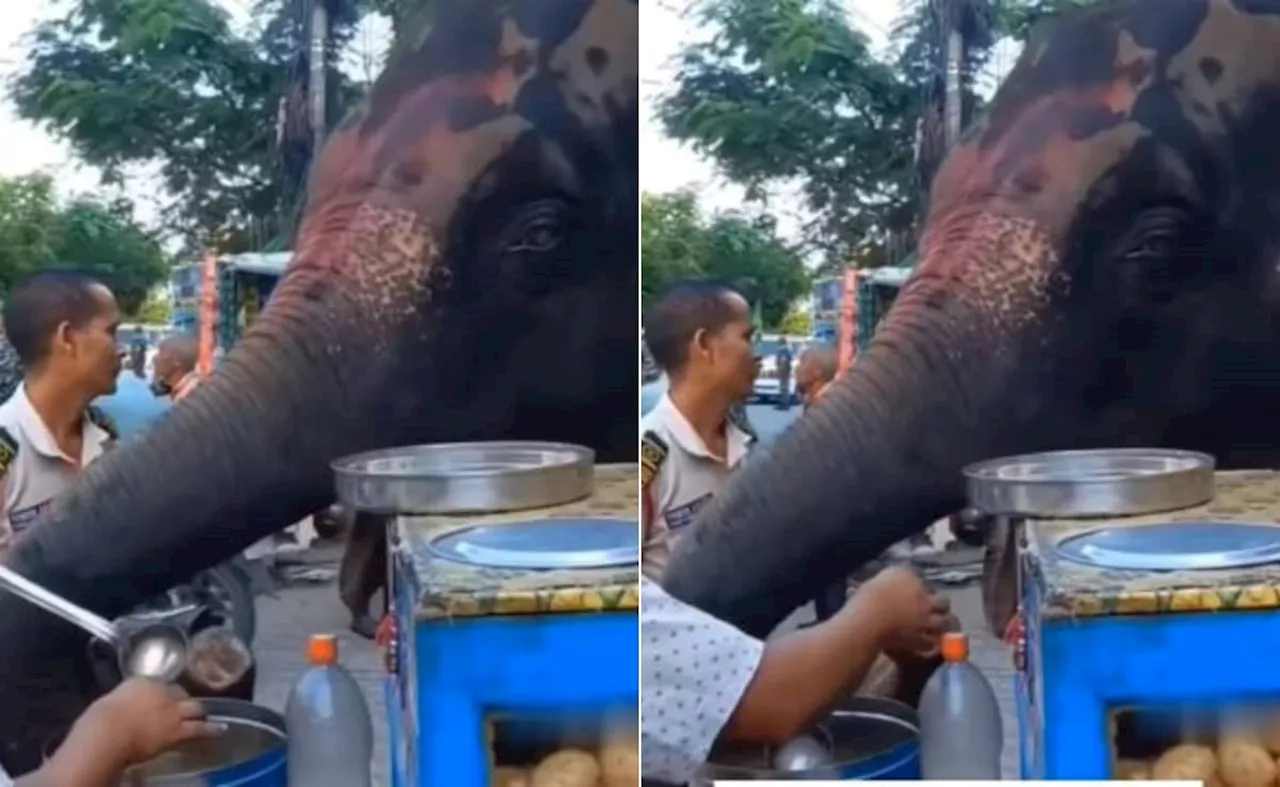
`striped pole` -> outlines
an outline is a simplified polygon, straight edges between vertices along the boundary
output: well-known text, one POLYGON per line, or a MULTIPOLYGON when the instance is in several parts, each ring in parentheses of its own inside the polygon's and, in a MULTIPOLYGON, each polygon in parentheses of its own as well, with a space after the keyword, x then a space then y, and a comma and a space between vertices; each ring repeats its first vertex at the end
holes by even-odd
POLYGON ((839 330, 839 355, 838 376, 843 376, 852 365, 856 353, 857 335, 857 285, 858 274, 855 268, 850 267, 845 269, 843 276, 843 289, 839 330))
POLYGON ((216 342, 215 323, 217 319, 217 255, 211 250, 206 253, 203 261, 201 271, 200 312, 198 324, 198 346, 197 371, 201 377, 211 374, 213 368, 213 354, 216 342))

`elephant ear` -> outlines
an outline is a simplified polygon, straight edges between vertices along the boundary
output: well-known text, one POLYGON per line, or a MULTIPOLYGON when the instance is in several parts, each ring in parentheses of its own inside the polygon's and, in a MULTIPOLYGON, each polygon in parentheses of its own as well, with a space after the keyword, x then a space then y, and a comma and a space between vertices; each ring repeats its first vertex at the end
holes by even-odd
POLYGON ((1009 517, 994 517, 989 527, 983 529, 987 532, 983 569, 982 587, 984 611, 991 630, 997 637, 1004 637, 1018 610, 1019 592, 1017 576, 1017 526, 1009 517))

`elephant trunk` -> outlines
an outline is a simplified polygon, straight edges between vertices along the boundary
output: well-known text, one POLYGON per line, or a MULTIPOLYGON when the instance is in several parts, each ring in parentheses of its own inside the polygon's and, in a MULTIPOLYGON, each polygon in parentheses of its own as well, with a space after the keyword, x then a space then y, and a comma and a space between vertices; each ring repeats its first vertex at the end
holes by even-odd
MULTIPOLYGON (((368 447, 375 436, 331 415, 331 402, 341 402, 357 411, 363 386, 347 377, 371 368, 344 369, 344 362, 357 357, 360 334, 349 330, 338 343, 328 333, 338 321, 320 310, 333 310, 333 303, 309 302, 287 276, 271 307, 228 357, 222 368, 141 437, 114 448, 87 469, 83 481, 52 506, 52 511, 19 539, 4 561, 24 576, 105 617, 113 617, 325 505, 332 497, 328 462, 336 456, 368 447)), ((4 765, 17 774, 37 763, 25 761, 48 743, 31 737, 63 731, 92 693, 76 631, 11 594, 0 592, 0 738, 7 747, 4 765)))
POLYGON ((798 606, 813 598, 822 586, 847 575, 894 544, 964 506, 963 466, 973 461, 1023 450, 1038 440, 1031 431, 1006 428, 1016 413, 1002 411, 998 391, 1007 389, 1020 335, 962 274, 986 262, 978 249, 990 250, 990 243, 951 243, 951 257, 944 257, 938 244, 903 291, 869 349, 820 402, 760 456, 751 458, 678 543, 664 578, 665 588, 677 597, 762 638, 798 606), (956 253, 972 255, 966 264, 954 258, 956 253))

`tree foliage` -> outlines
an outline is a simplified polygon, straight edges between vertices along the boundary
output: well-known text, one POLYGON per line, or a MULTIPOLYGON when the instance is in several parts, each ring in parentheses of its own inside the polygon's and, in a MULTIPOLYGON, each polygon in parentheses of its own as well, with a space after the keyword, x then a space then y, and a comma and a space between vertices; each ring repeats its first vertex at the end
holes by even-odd
POLYGON ((166 276, 169 268, 158 242, 135 223, 132 217, 132 207, 126 200, 104 201, 84 196, 61 204, 56 198, 52 181, 47 175, 0 179, 0 297, 6 295, 17 281, 41 269, 56 266, 76 267, 95 274, 114 290, 124 312, 132 315, 142 306, 150 290, 166 276))
POLYGON ((1100 0, 1016 0, 1016 2, 1005 2, 998 5, 998 25, 1002 33, 1024 42, 1034 27, 1040 23, 1052 20, 1072 11, 1095 4, 1100 0))
POLYGON ((946 153, 943 116, 948 34, 955 29, 962 35, 961 122, 966 125, 982 108, 975 86, 998 39, 1010 35, 1023 40, 1034 23, 1095 0, 906 0, 891 34, 891 53, 884 60, 874 55, 838 0, 703 0, 698 20, 715 34, 684 49, 678 57, 674 86, 657 101, 658 118, 668 134, 710 158, 728 178, 746 187, 749 199, 763 200, 771 187, 797 182, 813 221, 804 229, 806 246, 823 252, 822 269, 897 261, 909 248, 931 180, 946 153))
POLYGON ((988 64, 992 48, 999 34, 999 16, 997 4, 989 0, 906 0, 891 32, 894 49, 893 63, 895 71, 907 86, 914 98, 911 114, 917 118, 916 155, 914 174, 918 208, 923 208, 931 181, 946 154, 945 113, 947 60, 947 37, 953 28, 961 34, 960 117, 962 127, 968 125, 981 109, 982 101, 976 91, 977 77, 988 64))
POLYGON ((813 331, 813 316, 810 310, 794 309, 786 314, 779 324, 779 332, 789 336, 811 336, 813 331))
POLYGON ((788 312, 793 302, 808 290, 809 279, 798 251, 781 240, 772 217, 734 212, 719 213, 708 220, 702 217, 692 191, 679 191, 667 194, 642 194, 642 300, 646 303, 678 280, 703 277, 717 279, 737 286, 759 310, 766 326, 777 326, 788 312))
MULTIPOLYGON (((102 169, 109 180, 120 181, 128 165, 157 164, 173 203, 165 218, 166 228, 198 246, 217 241, 224 251, 242 250, 261 241, 246 235, 255 224, 295 208, 281 165, 277 118, 291 85, 305 78, 307 50, 302 38, 307 20, 303 0, 264 0, 258 8, 257 34, 236 34, 225 11, 213 0, 76 0, 66 15, 40 24, 30 37, 26 61, 9 89, 20 116, 46 126, 54 135, 69 142, 80 159, 102 169)), ((357 16, 352 0, 329 0, 335 35, 330 60, 357 16)), ((330 63, 328 112, 335 120, 350 102, 351 88, 330 63)))
POLYGON ((709 0, 701 12, 701 21, 721 33, 680 53, 674 89, 659 99, 658 116, 669 134, 713 159, 730 178, 746 186, 750 196, 760 197, 769 186, 791 179, 799 183, 807 207, 817 219, 805 229, 805 241, 829 257, 844 261, 857 249, 910 222, 914 124, 912 92, 891 67, 872 56, 866 37, 849 26, 843 8, 833 0, 709 0))

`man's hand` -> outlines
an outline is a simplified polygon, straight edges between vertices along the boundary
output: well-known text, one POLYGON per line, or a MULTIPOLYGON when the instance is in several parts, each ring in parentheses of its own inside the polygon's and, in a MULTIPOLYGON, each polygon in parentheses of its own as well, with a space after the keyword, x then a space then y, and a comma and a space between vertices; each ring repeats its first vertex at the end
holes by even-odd
POLYGON ((905 655, 925 657, 936 651, 941 633, 953 625, 949 612, 949 603, 946 598, 931 591, 914 571, 900 567, 889 567, 858 588, 857 595, 866 595, 870 607, 878 611, 883 629, 883 651, 896 658, 905 655))
POLYGON ((223 726, 205 721, 205 712, 201 703, 188 697, 180 688, 144 679, 129 679, 91 705, 76 722, 64 743, 40 771, 19 781, 17 785, 80 785, 94 787, 116 784, 127 768, 149 760, 175 745, 191 739, 219 734, 223 726))
POLYGON ((77 722, 72 733, 83 725, 111 741, 112 748, 120 753, 130 765, 147 761, 173 746, 190 739, 218 734, 222 727, 205 721, 205 709, 199 701, 189 698, 180 687, 135 677, 124 682, 90 706, 77 722))

